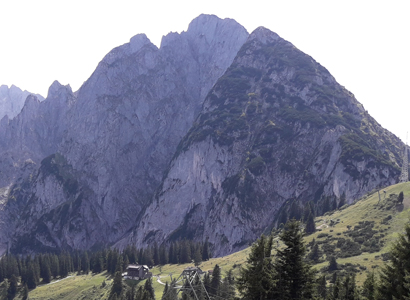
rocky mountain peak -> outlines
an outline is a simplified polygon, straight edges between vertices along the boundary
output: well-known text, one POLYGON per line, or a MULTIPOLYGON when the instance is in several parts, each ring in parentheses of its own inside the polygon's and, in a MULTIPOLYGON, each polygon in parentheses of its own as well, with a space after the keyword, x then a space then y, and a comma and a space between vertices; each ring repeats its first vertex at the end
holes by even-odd
POLYGON ((280 39, 280 36, 274 32, 262 26, 261 26, 257 28, 249 35, 248 41, 257 40, 262 43, 265 44, 271 44, 280 39))
POLYGON ((220 19, 220 18, 214 15, 202 14, 196 18, 190 23, 188 27, 187 34, 191 36, 199 36, 204 38, 209 42, 207 43, 212 43, 213 39, 218 36, 220 32, 227 31, 236 27, 240 27, 246 32, 245 28, 234 20, 228 18, 224 19, 220 19))
POLYGON ((145 34, 138 34, 134 36, 130 39, 131 52, 134 53, 138 51, 144 46, 148 44, 152 44, 145 34))
POLYGON ((56 80, 55 80, 49 88, 47 98, 55 98, 62 92, 67 92, 71 94, 73 93, 71 88, 69 84, 65 86, 61 84, 56 80))
POLYGON ((40 103, 39 98, 38 100, 37 96, 33 95, 30 94, 26 99, 24 105, 22 109, 22 113, 26 113, 36 108, 37 108, 40 103))

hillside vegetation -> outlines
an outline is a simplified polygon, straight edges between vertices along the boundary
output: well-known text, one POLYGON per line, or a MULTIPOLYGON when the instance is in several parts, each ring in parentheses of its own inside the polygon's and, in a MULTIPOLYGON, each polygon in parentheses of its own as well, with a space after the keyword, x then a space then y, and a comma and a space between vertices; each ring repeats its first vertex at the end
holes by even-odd
MULTIPOLYGON (((355 272, 358 285, 362 285, 368 271, 377 270, 388 258, 388 253, 392 243, 403 231, 405 223, 410 219, 410 183, 400 183, 380 190, 380 200, 377 192, 370 193, 361 199, 350 205, 346 205, 340 209, 315 218, 316 232, 305 237, 309 257, 314 247, 313 240, 318 244, 319 254, 316 261, 312 261, 314 268, 327 274, 327 280, 331 281, 332 273, 336 272, 341 275, 346 272, 355 272), (335 256, 339 269, 331 272, 327 271, 329 264, 328 260, 331 256, 335 256), (397 204, 397 198, 401 191, 404 195, 404 200, 402 204, 397 204)), ((74 274, 70 277, 44 285, 38 287, 29 293, 30 299, 108 299, 113 279, 106 271, 102 273, 77 276, 74 274)), ((223 277, 228 270, 233 269, 233 274, 238 276, 241 265, 245 263, 246 259, 250 252, 250 247, 243 250, 224 257, 214 258, 204 262, 199 266, 205 271, 212 270, 217 263, 221 268, 223 277)), ((171 282, 171 278, 176 278, 181 274, 182 270, 192 264, 167 265, 154 267, 152 271, 154 275, 153 285, 157 299, 161 299, 164 285, 157 281, 158 275, 162 283, 171 282)), ((128 286, 145 284, 145 280, 137 282, 127 281, 128 286)), ((22 299, 19 293, 15 299, 22 299)), ((276 246, 283 247, 278 242, 276 246)))

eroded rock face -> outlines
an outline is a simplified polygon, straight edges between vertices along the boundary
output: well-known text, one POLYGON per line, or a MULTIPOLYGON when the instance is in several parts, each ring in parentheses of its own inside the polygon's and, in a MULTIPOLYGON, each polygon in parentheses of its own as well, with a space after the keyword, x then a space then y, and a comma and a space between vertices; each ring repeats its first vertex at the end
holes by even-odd
POLYGON ((401 141, 383 128, 370 117, 353 95, 338 84, 325 68, 271 31, 261 27, 252 33, 225 74, 219 79, 204 102, 203 109, 189 132, 182 140, 153 202, 149 205, 135 231, 117 245, 132 243, 143 245, 181 238, 189 238, 200 240, 207 238, 214 246, 213 253, 218 256, 242 249, 277 222, 280 209, 289 212, 289 202, 296 201, 301 204, 311 201, 319 205, 329 198, 338 203, 344 199, 350 202, 376 187, 392 184, 397 180, 401 141))

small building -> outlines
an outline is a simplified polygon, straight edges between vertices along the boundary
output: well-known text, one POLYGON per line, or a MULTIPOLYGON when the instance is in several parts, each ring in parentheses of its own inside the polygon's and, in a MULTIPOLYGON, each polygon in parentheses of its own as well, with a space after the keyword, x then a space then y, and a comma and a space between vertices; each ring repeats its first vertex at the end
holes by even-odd
POLYGON ((152 277, 152 272, 149 272, 149 270, 148 266, 144 265, 136 265, 130 264, 132 265, 128 265, 128 266, 125 273, 123 273, 124 280, 125 279, 140 280, 146 279, 152 277))

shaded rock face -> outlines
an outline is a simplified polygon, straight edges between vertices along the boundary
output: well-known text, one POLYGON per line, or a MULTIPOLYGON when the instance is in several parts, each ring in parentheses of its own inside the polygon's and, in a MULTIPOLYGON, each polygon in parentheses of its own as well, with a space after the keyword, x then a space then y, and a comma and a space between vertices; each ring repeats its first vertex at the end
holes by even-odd
POLYGON ((258 28, 250 36, 227 71, 216 83, 205 100, 203 109, 190 130, 181 142, 153 202, 149 205, 135 230, 117 245, 132 243, 143 245, 182 238, 201 240, 208 238, 214 247, 214 255, 223 255, 244 248, 261 234, 273 226, 279 211, 288 209, 287 202, 296 201, 301 204, 311 201, 320 206, 324 199, 333 198, 339 203, 343 197, 350 202, 376 187, 394 184, 399 174, 398 163, 402 144, 399 139, 384 129, 370 117, 353 95, 338 84, 326 69, 276 34, 264 28, 258 28))
MULTIPOLYGON (((33 93, 27 91, 23 91, 19 88, 13 85, 9 88, 5 85, 0 85, 0 119, 7 115, 9 119, 12 119, 20 112, 24 105, 26 98, 33 93)), ((45 99, 42 96, 37 94, 33 94, 41 101, 45 99)))
POLYGON ((235 21, 229 19, 221 20, 215 16, 201 15, 191 23, 187 31, 180 34, 171 33, 163 38, 160 49, 151 43, 145 35, 140 34, 132 38, 129 43, 114 49, 104 57, 95 71, 76 94, 77 98, 67 114, 68 124, 62 141, 55 155, 44 160, 35 179, 30 201, 25 212, 25 221, 18 228, 19 235, 14 249, 27 249, 34 244, 39 248, 88 248, 115 242, 134 226, 141 212, 151 198, 180 140, 187 132, 200 111, 206 95, 220 76, 225 72, 248 36, 247 31, 235 21))

